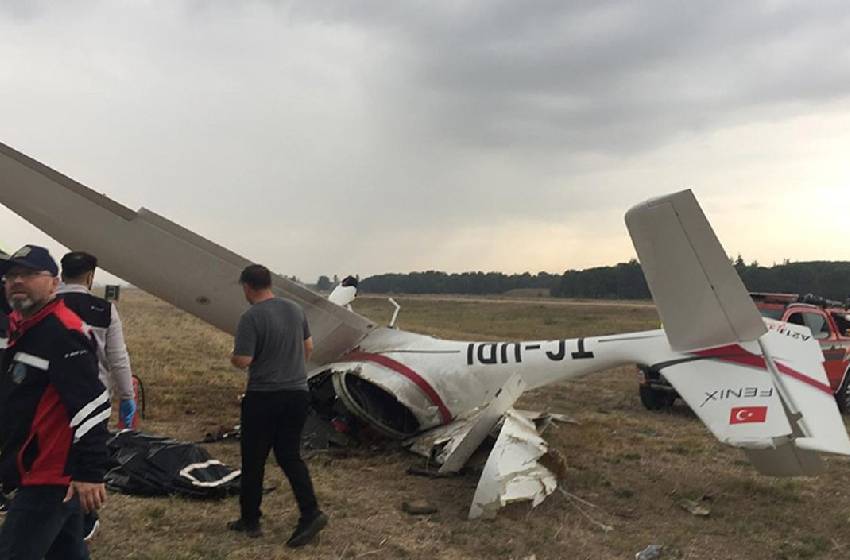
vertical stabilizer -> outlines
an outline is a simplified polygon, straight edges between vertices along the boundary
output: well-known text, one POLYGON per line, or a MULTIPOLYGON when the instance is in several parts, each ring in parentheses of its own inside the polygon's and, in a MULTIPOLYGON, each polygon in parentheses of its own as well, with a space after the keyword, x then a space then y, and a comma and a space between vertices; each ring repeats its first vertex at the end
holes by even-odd
POLYGON ((626 222, 651 292, 672 348, 678 351, 685 351, 756 339, 766 332, 763 321, 691 191, 687 190, 650 200, 632 208, 626 213, 626 222))

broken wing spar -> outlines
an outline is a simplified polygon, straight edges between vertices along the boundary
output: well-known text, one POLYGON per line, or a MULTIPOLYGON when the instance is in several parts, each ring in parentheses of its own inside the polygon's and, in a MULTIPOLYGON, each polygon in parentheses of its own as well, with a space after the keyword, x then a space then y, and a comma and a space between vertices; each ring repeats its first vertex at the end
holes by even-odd
MULTIPOLYGON (((831 395, 823 391, 826 379, 817 342, 786 336, 779 327, 767 330, 690 190, 651 200, 628 211, 626 221, 666 329, 623 335, 544 341, 469 342, 448 341, 388 328, 375 328, 369 321, 284 278, 275 276, 275 290, 304 305, 317 343, 309 379, 316 407, 332 415, 342 407, 364 423, 396 438, 415 438, 436 427, 452 428, 445 455, 452 470, 461 467, 467 451, 477 446, 495 422, 510 416, 512 403, 524 390, 634 362, 661 370, 719 440, 744 448, 756 467, 769 474, 792 475, 817 473, 822 452, 850 454, 850 443, 831 395), (721 393, 724 399, 703 399, 721 393)), ((145 209, 134 212, 7 147, 0 144, 0 201, 67 247, 97 253, 105 269, 230 333, 245 305, 233 279, 249 261, 145 209)), ((512 469, 496 460, 482 477, 471 514, 493 512, 493 506, 522 497, 536 501, 553 490, 545 468, 537 468, 536 460, 544 448, 515 421, 505 422, 494 453, 519 459, 512 469)))

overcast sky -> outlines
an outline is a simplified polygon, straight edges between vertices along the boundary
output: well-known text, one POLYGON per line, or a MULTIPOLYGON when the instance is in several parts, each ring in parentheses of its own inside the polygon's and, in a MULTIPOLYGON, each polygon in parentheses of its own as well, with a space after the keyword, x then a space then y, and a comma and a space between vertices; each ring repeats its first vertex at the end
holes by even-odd
MULTIPOLYGON (((0 140, 131 208, 146 207, 279 272, 313 282, 317 276, 429 270, 562 271, 617 263, 635 257, 622 219, 626 209, 648 197, 692 187, 728 252, 765 265, 786 260, 850 260, 850 5, 846 2, 598 1, 304 2, 176 0, 63 2, 0 0, 0 140)), ((49 243, 48 238, 0 206, 0 247, 10 250, 28 242, 49 243)))

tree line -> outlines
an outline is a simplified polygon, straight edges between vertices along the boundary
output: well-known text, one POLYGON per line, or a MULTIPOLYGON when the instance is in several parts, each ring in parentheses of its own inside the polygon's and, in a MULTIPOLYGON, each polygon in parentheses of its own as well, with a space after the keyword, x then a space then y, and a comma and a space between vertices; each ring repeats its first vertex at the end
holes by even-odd
MULTIPOLYGON (((366 293, 455 294, 499 294, 518 289, 545 289, 554 297, 606 299, 650 299, 650 294, 640 264, 634 259, 626 263, 580 270, 567 270, 561 275, 544 272, 515 274, 507 274, 496 272, 479 272, 448 273, 440 271, 413 272, 406 274, 394 273, 371 276, 360 280, 359 291, 366 293)), ((811 293, 831 299, 842 301, 850 297, 850 261, 836 261, 786 262, 768 267, 761 266, 756 262, 747 265, 740 255, 732 263, 749 291, 760 292, 811 293)), ((322 289, 328 289, 334 285, 327 276, 322 276, 319 283, 322 289)))
POLYGON ((368 277, 360 281, 359 290, 368 293, 400 293, 423 294, 431 293, 442 294, 501 294, 515 289, 526 288, 551 290, 557 283, 559 276, 545 272, 534 274, 528 273, 507 275, 499 272, 477 272, 449 273, 438 271, 425 271, 406 274, 391 273, 368 277))
MULTIPOLYGON (((747 289, 752 292, 772 292, 806 294, 810 293, 833 300, 844 301, 850 296, 850 261, 826 261, 788 262, 768 267, 760 266, 757 262, 747 265, 740 255, 732 263, 747 289)), ((639 263, 635 260, 613 266, 593 268, 579 271, 567 270, 551 294, 558 297, 575 298, 638 299, 649 299, 650 294, 639 263)))

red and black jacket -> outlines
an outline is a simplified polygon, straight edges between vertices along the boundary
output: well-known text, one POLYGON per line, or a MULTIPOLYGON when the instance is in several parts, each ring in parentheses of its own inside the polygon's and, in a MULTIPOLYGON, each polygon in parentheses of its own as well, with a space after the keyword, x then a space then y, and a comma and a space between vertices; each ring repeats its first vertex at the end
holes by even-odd
POLYGON ((108 461, 106 424, 111 411, 108 393, 98 378, 98 367, 94 346, 81 319, 66 307, 61 300, 54 300, 32 317, 22 321, 16 312, 10 316, 10 330, 7 348, 0 369, 0 479, 6 491, 19 486, 50 485, 68 485, 71 480, 87 482, 102 482, 108 461))
POLYGON ((8 325, 9 327, 8 315, 11 311, 6 300, 4 282, 0 279, 0 359, 2 359, 3 351, 6 345, 6 339, 8 335, 8 325))

